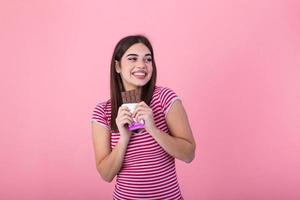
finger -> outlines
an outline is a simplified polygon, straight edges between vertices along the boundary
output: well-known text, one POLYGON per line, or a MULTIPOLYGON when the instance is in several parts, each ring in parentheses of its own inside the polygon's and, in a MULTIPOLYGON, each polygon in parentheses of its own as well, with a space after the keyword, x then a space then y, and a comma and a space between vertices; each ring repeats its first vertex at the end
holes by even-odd
POLYGON ((133 118, 132 117, 132 113, 128 111, 120 111, 117 116, 117 120, 118 118, 119 120, 125 117, 133 118))
POLYGON ((126 108, 122 108, 124 109, 119 109, 118 114, 119 116, 120 114, 120 116, 125 114, 126 115, 132 115, 132 113, 126 108))
POLYGON ((132 117, 132 113, 128 111, 124 111, 120 113, 120 116, 127 116, 132 117))
POLYGON ((151 114, 152 113, 152 109, 150 108, 143 108, 139 107, 141 108, 136 109, 132 116, 135 117, 136 117, 138 113, 147 113, 151 114))
POLYGON ((144 123, 146 123, 146 117, 147 116, 143 115, 141 116, 136 120, 140 123, 146 124, 144 123))
POLYGON ((140 105, 149 106, 143 101, 142 101, 137 104, 140 105))
POLYGON ((118 113, 126 111, 129 111, 128 107, 124 106, 121 106, 120 108, 119 106, 118 113))
POLYGON ((135 117, 138 122, 142 121, 140 120, 145 120, 147 117, 147 113, 143 112, 139 112, 141 113, 138 113, 136 117, 135 117))
POLYGON ((137 105, 135 109, 135 111, 140 110, 152 109, 145 104, 139 104, 141 105, 137 105))
POLYGON ((137 116, 135 115, 142 109, 140 107, 136 107, 136 108, 132 114, 133 117, 137 116))
POLYGON ((141 103, 140 101, 137 105, 137 107, 141 107, 148 108, 150 107, 143 101, 141 103))
POLYGON ((131 116, 125 115, 123 116, 122 116, 121 120, 126 120, 133 121, 133 118, 131 116))
POLYGON ((126 105, 121 105, 120 108, 127 110, 129 110, 129 107, 126 105))
POLYGON ((128 119, 124 119, 121 124, 123 126, 128 125, 132 123, 132 120, 128 119))
POLYGON ((133 121, 133 119, 129 117, 124 117, 120 119, 120 124, 123 126, 127 124, 131 124, 133 121))
POLYGON ((137 117, 144 114, 149 113, 145 110, 138 110, 135 115, 134 117, 137 117))

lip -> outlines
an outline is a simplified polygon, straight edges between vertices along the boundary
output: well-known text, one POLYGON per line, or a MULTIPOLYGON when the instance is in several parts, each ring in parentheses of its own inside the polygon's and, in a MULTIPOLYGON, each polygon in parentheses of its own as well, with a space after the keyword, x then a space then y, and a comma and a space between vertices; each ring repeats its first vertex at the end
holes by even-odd
POLYGON ((133 75, 139 78, 142 78, 147 76, 147 72, 144 70, 138 70, 133 72, 132 71, 132 75, 133 75))

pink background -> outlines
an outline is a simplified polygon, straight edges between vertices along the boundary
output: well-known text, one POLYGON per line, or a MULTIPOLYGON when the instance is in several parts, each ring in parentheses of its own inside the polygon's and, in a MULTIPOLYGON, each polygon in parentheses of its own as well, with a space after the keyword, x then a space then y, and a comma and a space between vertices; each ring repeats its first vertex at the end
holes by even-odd
POLYGON ((70 199, 74 200, 97 199, 111 199, 113 185, 102 181, 96 171, 91 136, 90 118, 94 105, 109 98, 109 64, 114 46, 120 38, 129 34, 142 33, 147 35, 153 43, 158 67, 158 84, 170 87, 178 93, 186 108, 197 143, 196 159, 189 165, 177 160, 178 175, 182 191, 186 199, 219 200, 300 200, 300 4, 298 0, 245 0, 143 1, 139 0, 115 1, 51 0, 47 1, 29 0, 0 0, 0 87, 1 91, 0 186, 0 199, 70 199))

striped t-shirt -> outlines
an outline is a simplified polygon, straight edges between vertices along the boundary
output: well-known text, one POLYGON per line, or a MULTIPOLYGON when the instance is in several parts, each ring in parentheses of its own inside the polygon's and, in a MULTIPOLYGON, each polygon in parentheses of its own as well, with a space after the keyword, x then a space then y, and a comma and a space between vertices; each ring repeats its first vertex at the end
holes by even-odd
MULTIPOLYGON (((115 189, 113 195, 113 199, 117 200, 132 199, 149 199, 153 200, 158 199, 183 199, 179 187, 176 174, 174 157, 170 156, 152 137, 144 128, 140 131, 132 135, 124 158, 122 167, 117 175, 115 189)), ((173 103, 178 97, 171 89, 163 87, 156 86, 151 101, 150 106, 153 111, 154 119, 156 126, 161 130, 168 134, 170 133, 166 121, 166 115, 173 103)), ((111 104, 109 99, 109 101, 97 104, 93 112, 92 121, 98 123, 110 130, 111 110, 111 104)), ((114 148, 121 134, 111 131, 111 147, 114 148)))

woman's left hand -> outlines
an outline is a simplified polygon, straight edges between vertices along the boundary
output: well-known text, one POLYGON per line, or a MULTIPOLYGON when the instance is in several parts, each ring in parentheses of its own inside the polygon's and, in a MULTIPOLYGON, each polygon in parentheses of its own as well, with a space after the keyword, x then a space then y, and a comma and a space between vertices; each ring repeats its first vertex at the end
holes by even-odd
POLYGON ((146 131, 150 133, 156 128, 156 127, 153 116, 153 112, 151 108, 143 101, 139 103, 138 103, 135 110, 133 114, 133 117, 137 119, 137 121, 139 121, 144 120, 145 126, 146 131))

